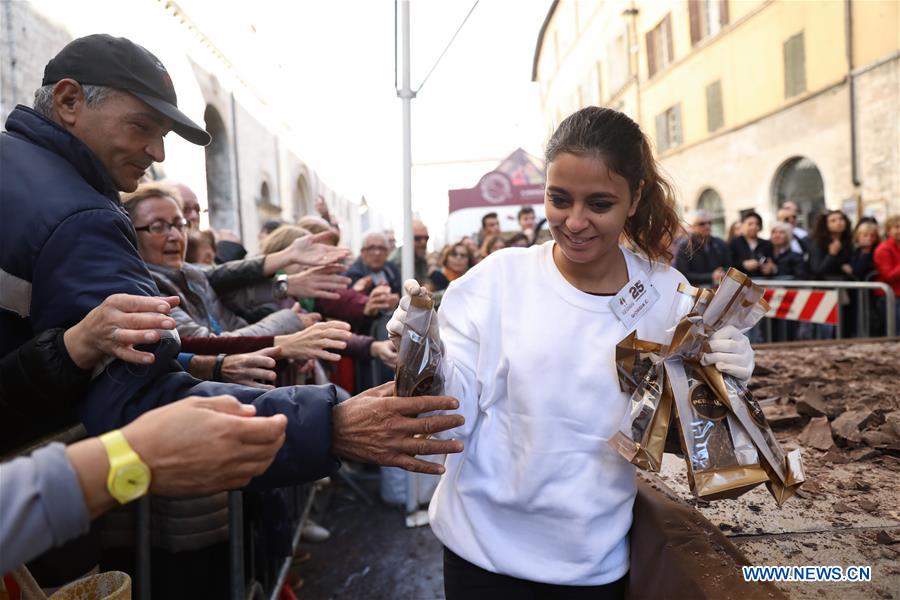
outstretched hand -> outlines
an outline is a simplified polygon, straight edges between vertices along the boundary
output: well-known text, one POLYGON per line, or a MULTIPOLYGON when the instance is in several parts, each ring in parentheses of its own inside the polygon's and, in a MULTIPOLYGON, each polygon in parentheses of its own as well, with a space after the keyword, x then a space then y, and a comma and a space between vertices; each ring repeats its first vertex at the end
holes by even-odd
POLYGON ((173 330, 176 326, 175 321, 168 316, 172 308, 178 305, 180 299, 176 296, 164 298, 123 294, 114 294, 105 299, 101 304, 92 310, 77 324, 66 331, 63 337, 66 349, 75 364, 81 369, 90 370, 106 356, 112 356, 131 363, 150 364, 156 359, 152 353, 135 350, 135 345, 156 343, 160 340, 159 330, 173 330))
POLYGON ((409 471, 440 475, 445 471, 443 465, 418 459, 416 455, 430 455, 456 453, 463 451, 463 443, 458 440, 437 440, 420 437, 462 426, 466 420, 460 414, 443 414, 417 418, 420 413, 457 409, 460 403, 454 397, 442 396, 396 397, 393 382, 389 382, 353 397, 333 408, 332 425, 332 452, 337 456, 368 463, 400 467, 409 471))
POLYGON ((340 299, 339 291, 347 288, 351 282, 350 278, 333 272, 332 268, 323 266, 310 268, 299 273, 288 276, 288 294, 296 298, 317 298, 335 300, 340 299))
POLYGON ((299 238, 294 241, 289 248, 291 260, 294 264, 307 267, 324 266, 339 262, 351 254, 350 249, 333 246, 326 243, 334 235, 330 230, 320 233, 299 238))
POLYGON ((255 406, 242 404, 231 396, 190 397, 150 411, 123 428, 122 432, 132 447, 150 468, 152 481, 150 491, 155 494, 170 496, 196 496, 242 487, 267 469, 284 442, 287 419, 281 414, 265 417, 255 417, 255 406))

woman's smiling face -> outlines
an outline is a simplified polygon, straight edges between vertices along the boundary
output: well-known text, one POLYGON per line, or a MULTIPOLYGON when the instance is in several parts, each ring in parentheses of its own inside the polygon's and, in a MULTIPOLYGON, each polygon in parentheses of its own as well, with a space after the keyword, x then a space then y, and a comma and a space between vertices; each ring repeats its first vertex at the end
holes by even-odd
POLYGON ((619 239, 628 218, 635 214, 641 189, 631 193, 627 179, 609 169, 603 158, 561 153, 548 165, 545 199, 545 210, 550 232, 565 258, 573 263, 591 263, 606 256, 609 252, 618 248, 619 239))

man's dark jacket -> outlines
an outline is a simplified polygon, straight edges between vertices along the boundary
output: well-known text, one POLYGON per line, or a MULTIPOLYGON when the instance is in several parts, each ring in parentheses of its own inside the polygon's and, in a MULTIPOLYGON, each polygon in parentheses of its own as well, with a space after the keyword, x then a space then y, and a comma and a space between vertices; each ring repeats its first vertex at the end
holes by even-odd
POLYGON ((728 246, 722 239, 712 236, 703 241, 697 236, 692 236, 682 241, 677 250, 675 266, 688 280, 693 286, 713 286, 712 273, 718 268, 723 268, 726 272, 731 265, 731 261, 728 246))
MULTIPOLYGON (((397 266, 390 262, 386 261, 383 268, 386 280, 391 289, 391 293, 400 294, 402 286, 402 280, 400 272, 397 266)), ((351 279, 351 285, 366 276, 373 274, 373 271, 366 266, 360 256, 351 266, 347 271, 345 275, 351 279)))
MULTIPOLYGON (((6 355, 46 329, 73 326, 111 294, 159 295, 157 288, 137 251, 136 232, 120 204, 116 187, 102 164, 86 145, 52 121, 21 105, 11 113, 6 123, 7 132, 0 134, 0 356, 6 355)), ((285 414, 288 418, 287 438, 271 467, 250 484, 255 488, 279 487, 319 478, 331 472, 338 464, 331 454, 331 408, 336 396, 332 386, 285 387, 266 392, 245 386, 200 381, 181 371, 175 360, 180 346, 176 335, 146 348, 157 356, 153 365, 142 366, 113 361, 94 377, 86 394, 78 401, 77 412, 90 435, 96 435, 126 424, 148 410, 191 395, 210 396, 229 393, 245 403, 255 404, 258 415, 285 414)), ((17 402, 29 402, 30 398, 13 398, 17 402)))

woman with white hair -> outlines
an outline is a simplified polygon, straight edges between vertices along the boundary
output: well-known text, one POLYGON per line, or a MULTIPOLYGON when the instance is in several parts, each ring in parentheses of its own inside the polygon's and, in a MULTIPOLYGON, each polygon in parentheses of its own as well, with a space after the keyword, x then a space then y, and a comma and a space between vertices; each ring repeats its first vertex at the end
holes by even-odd
MULTIPOLYGON (((797 280, 808 279, 808 270, 803 256, 792 249, 793 229, 790 224, 783 222, 777 222, 772 225, 770 240, 773 246, 773 259, 776 271, 769 277, 773 279, 799 279, 797 280)), ((772 341, 790 341, 800 337, 807 338, 810 333, 810 327, 808 323, 799 323, 799 331, 797 322, 780 319, 772 320, 772 341)))
POLYGON ((804 279, 808 277, 808 272, 802 255, 792 250, 793 231, 791 225, 783 222, 777 222, 772 225, 770 240, 773 246, 773 259, 777 268, 771 278, 778 279, 804 279))

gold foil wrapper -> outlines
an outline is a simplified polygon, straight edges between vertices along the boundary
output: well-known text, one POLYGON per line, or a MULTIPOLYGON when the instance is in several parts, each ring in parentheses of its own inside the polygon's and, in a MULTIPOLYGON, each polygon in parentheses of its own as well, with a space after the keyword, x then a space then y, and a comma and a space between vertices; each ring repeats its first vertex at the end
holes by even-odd
POLYGON ((762 412, 743 382, 722 374, 713 367, 698 364, 703 353, 709 351, 708 339, 717 330, 730 325, 745 331, 757 323, 770 309, 763 297, 764 290, 742 272, 730 269, 716 290, 700 289, 684 284, 679 285, 675 311, 680 317, 666 345, 639 340, 634 332, 617 345, 616 362, 621 390, 631 394, 630 410, 621 429, 610 440, 610 444, 625 458, 643 470, 659 471, 665 447, 673 418, 687 466, 690 488, 695 495, 705 499, 734 498, 764 482, 780 507, 805 479, 799 449, 786 454, 775 438, 762 412))

